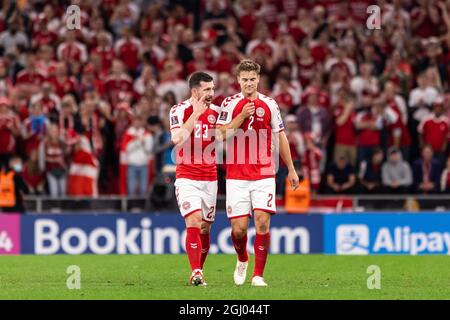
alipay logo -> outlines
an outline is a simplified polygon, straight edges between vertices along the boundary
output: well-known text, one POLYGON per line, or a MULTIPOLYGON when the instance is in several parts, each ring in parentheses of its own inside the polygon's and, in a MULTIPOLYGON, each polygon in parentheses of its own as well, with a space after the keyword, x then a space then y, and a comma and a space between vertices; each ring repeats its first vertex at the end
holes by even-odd
POLYGON ((359 225, 355 224, 353 225, 347 224, 349 225, 341 225, 337 228, 336 233, 336 254, 357 255, 365 255, 369 253, 369 230, 367 225, 359 225))

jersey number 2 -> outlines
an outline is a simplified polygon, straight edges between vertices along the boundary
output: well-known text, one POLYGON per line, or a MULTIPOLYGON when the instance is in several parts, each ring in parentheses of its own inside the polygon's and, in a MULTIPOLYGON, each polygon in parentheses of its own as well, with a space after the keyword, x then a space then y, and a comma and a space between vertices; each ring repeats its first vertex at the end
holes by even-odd
POLYGON ((252 129, 252 125, 254 120, 254 116, 250 116, 249 119, 250 120, 248 126, 248 130, 251 130, 252 129))
POLYGON ((273 194, 271 192, 268 197, 267 206, 268 207, 272 207, 273 194))

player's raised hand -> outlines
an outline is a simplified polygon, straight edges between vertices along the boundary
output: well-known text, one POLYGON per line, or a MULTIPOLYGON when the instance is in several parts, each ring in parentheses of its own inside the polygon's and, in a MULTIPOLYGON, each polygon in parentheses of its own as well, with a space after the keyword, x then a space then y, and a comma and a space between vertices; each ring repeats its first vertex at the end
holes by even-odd
POLYGON ((247 118, 251 116, 255 113, 255 106, 253 102, 247 102, 249 103, 245 104, 241 112, 244 116, 244 118, 247 118))
POLYGON ((206 111, 207 107, 206 102, 205 104, 206 95, 204 95, 198 99, 196 97, 192 97, 193 114, 200 115, 202 114, 206 111))
POLYGON ((290 183, 291 187, 292 190, 296 190, 299 186, 299 178, 296 172, 292 170, 293 171, 289 171, 288 175, 288 179, 290 183))

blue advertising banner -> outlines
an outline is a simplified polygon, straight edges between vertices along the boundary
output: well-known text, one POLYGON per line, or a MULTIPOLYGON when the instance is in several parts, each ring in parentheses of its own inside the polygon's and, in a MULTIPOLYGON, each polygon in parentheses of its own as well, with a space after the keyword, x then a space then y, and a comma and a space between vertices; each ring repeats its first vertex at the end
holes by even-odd
POLYGON ((450 214, 425 213, 415 214, 400 213, 396 214, 372 213, 374 214, 344 214, 328 215, 323 217, 324 253, 331 254, 361 255, 374 254, 407 254, 411 255, 426 254, 450 254, 450 214))
MULTIPOLYGON (((184 253, 185 228, 184 221, 178 214, 150 215, 111 214, 101 215, 27 215, 21 217, 21 254, 171 254, 184 253)), ((323 253, 322 215, 285 215, 281 214, 274 217, 271 221, 271 253, 291 254, 323 253)), ((235 253, 231 240, 231 230, 229 221, 224 214, 217 214, 215 223, 212 225, 210 253, 235 253)), ((251 227, 248 234, 249 244, 248 249, 252 254, 255 229, 251 227)))

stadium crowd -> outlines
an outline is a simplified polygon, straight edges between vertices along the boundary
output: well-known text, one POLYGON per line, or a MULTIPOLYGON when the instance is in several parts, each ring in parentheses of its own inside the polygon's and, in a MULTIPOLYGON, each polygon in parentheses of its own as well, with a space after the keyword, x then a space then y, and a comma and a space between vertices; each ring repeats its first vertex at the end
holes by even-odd
MULTIPOLYGON (((23 177, 31 194, 49 194, 54 197, 67 195, 144 194, 161 172, 169 172, 173 166, 168 118, 170 107, 185 99, 189 94, 186 78, 194 71, 206 71, 215 77, 216 91, 215 103, 220 105, 224 98, 239 91, 232 68, 243 58, 251 58, 262 66, 260 92, 274 98, 281 108, 294 160, 316 193, 411 193, 450 192, 449 122, 450 112, 450 1, 412 0, 348 0, 201 0, 197 1, 105 0, 62 1, 50 0, 20 1, 2 1, 0 17, 0 160, 5 166, 10 159, 22 158, 23 166, 14 165, 23 177), (81 29, 67 29, 65 10, 72 3, 81 8, 81 29), (381 29, 369 29, 366 23, 369 14, 365 11, 374 1, 381 9, 381 29)), ((277 177, 278 193, 283 194, 286 171, 282 163, 277 177)))

